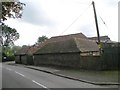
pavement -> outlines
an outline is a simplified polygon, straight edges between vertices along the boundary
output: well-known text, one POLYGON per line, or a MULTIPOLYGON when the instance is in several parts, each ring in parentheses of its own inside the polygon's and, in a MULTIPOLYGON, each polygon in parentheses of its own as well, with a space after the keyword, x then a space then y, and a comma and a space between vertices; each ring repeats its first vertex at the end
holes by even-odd
POLYGON ((83 82, 96 85, 120 85, 119 81, 118 80, 118 76, 119 76, 118 72, 115 72, 115 75, 113 72, 113 74, 109 72, 103 71, 96 71, 80 70, 70 69, 66 68, 68 69, 60 68, 51 67, 39 66, 25 65, 17 64, 13 64, 15 65, 24 66, 24 67, 40 71, 52 74, 58 76, 74 80, 83 82))
POLYGON ((80 71, 76 70, 73 70, 69 69, 71 70, 66 69, 68 70, 64 69, 66 70, 61 69, 63 70, 59 69, 59 70, 55 68, 45 67, 31 66, 25 66, 25 67, 33 69, 40 71, 41 71, 52 74, 58 76, 65 77, 63 78, 68 78, 70 79, 79 81, 92 84, 97 85, 120 85, 120 83, 118 83, 118 74, 113 76, 108 74, 104 74, 103 72, 97 71, 93 71, 79 70, 80 71))

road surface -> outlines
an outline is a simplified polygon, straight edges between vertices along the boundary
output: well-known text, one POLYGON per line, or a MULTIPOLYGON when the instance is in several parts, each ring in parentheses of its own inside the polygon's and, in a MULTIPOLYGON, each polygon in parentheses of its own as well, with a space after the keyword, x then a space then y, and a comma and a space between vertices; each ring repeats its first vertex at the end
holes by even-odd
POLYGON ((2 89, 2 63, 0 61, 0 90, 2 89))
POLYGON ((35 70, 29 69, 24 67, 18 66, 6 65, 8 64, 2 64, 2 67, 0 65, 0 68, 2 68, 2 83, 2 88, 47 88, 45 89, 54 88, 106 88, 102 86, 100 86, 94 85, 86 83, 81 82, 68 79, 57 76, 42 72, 35 70))

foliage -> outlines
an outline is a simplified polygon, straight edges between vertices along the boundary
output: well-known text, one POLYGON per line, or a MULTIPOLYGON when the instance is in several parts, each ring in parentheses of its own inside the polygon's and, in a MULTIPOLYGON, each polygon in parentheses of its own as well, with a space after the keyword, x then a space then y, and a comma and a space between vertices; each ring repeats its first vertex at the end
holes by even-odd
POLYGON ((2 34, 0 37, 0 42, 1 46, 5 46, 6 47, 14 44, 14 40, 15 42, 18 38, 19 40, 19 34, 16 30, 16 29, 8 27, 9 26, 4 25, 0 25, 2 28, 2 32, 1 30, 2 34))
POLYGON ((12 49, 14 53, 15 53, 21 49, 23 47, 17 46, 13 46, 12 49))
POLYGON ((15 60, 15 55, 14 57, 15 52, 16 52, 22 48, 19 46, 14 46, 12 47, 3 47, 2 50, 2 58, 3 62, 6 61, 11 61, 15 60))
POLYGON ((3 52, 6 56, 10 56, 14 55, 13 51, 11 47, 3 47, 3 52))
POLYGON ((0 18, 0 23, 1 23, 6 20, 7 20, 7 17, 12 18, 21 18, 23 9, 23 6, 25 6, 25 4, 18 1, 13 0, 13 2, 9 0, 6 1, 8 2, 0 2, 0 3, 2 6, 2 13, 1 11, 2 15, 0 18))
POLYGON ((40 38, 39 36, 37 42, 40 43, 48 39, 49 38, 45 36, 41 36, 40 38))
MULTIPOLYGON (((2 51, 2 55, 3 55, 2 59, 5 55, 8 59, 12 60, 11 59, 13 60, 14 59, 14 55, 13 57, 15 51, 14 50, 14 49, 10 47, 10 46, 14 44, 14 40, 15 41, 19 38, 19 34, 16 30, 16 29, 9 27, 8 26, 4 24, 4 21, 8 19, 9 18, 21 18, 22 16, 23 9, 25 5, 24 3, 19 2, 19 0, 3 0, 3 3, 1 0, 0 5, 1 7, 0 8, 1 12, 0 10, 0 16, 1 14, 0 19, 0 30, 1 28, 0 35, 0 46, 3 46, 2 51)), ((18 50, 18 48, 15 49, 18 50)))
POLYGON ((14 60, 14 55, 13 51, 11 47, 3 47, 2 50, 2 61, 4 62, 5 61, 9 61, 14 60))

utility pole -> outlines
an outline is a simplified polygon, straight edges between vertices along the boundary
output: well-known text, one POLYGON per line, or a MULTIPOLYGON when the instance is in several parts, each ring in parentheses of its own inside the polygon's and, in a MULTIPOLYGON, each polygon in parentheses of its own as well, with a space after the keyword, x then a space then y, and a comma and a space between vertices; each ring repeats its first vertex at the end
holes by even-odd
POLYGON ((95 6, 95 4, 93 0, 92 2, 94 13, 95 20, 97 33, 98 41, 98 46, 101 54, 101 46, 100 37, 98 24, 96 11, 95 6))

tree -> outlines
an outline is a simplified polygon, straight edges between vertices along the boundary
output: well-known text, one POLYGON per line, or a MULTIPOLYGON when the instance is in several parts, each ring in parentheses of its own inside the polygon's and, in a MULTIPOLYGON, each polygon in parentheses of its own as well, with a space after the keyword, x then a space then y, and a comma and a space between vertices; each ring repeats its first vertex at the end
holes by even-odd
POLYGON ((37 42, 40 43, 48 39, 49 38, 45 36, 41 36, 40 38, 39 36, 37 42))
POLYGON ((1 11, 0 23, 3 23, 3 21, 7 20, 7 17, 12 18, 21 18, 23 9, 23 6, 25 6, 25 4, 18 1, 12 0, 14 1, 10 0, 6 0, 9 2, 0 2, 1 5, 0 6, 3 6, 1 7, 2 11, 1 9, 2 13, 1 11))
POLYGON ((21 49, 23 47, 19 46, 14 46, 12 47, 13 53, 15 53, 21 49))
POLYGON ((13 55, 13 52, 10 46, 10 45, 14 44, 14 40, 15 41, 19 38, 19 34, 16 30, 16 29, 8 27, 8 26, 4 24, 4 21, 8 19, 9 18, 21 18, 22 16, 23 6, 24 8, 25 4, 20 2, 18 1, 20 0, 5 0, 5 1, 3 0, 3 2, 0 2, 0 46, 3 46, 2 49, 3 58, 5 56, 9 56, 13 55))
POLYGON ((0 25, 2 27, 2 31, 0 32, 2 32, 2 36, 0 36, 0 42, 1 46, 6 47, 7 47, 14 44, 14 40, 15 42, 18 38, 19 40, 19 34, 16 30, 16 29, 9 27, 6 25, 0 25))

